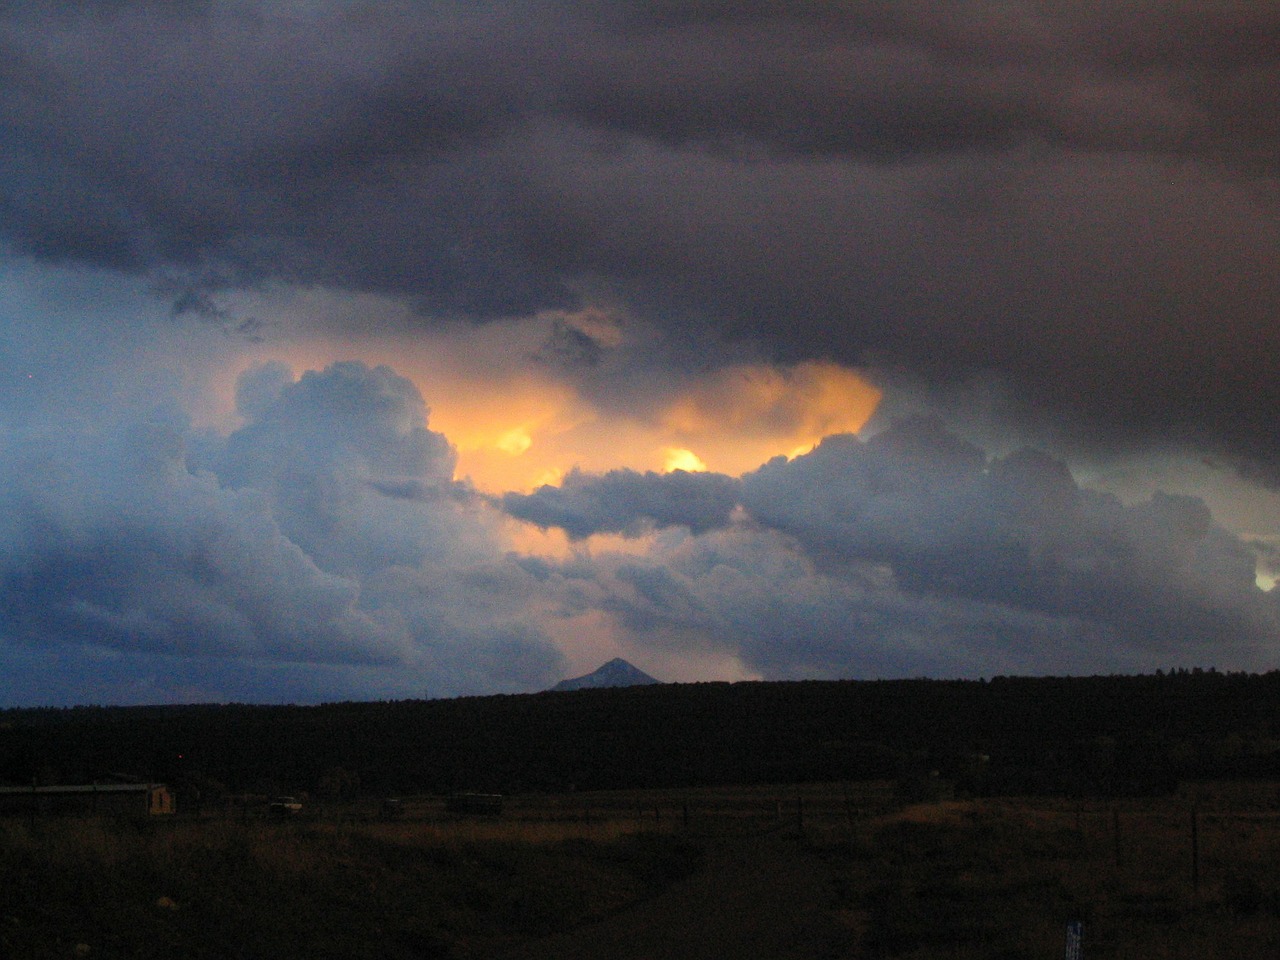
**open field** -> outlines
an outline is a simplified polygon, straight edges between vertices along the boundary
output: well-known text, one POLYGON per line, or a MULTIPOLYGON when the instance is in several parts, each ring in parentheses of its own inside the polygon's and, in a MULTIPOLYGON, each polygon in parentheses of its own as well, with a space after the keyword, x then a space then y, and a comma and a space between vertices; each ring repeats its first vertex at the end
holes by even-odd
POLYGON ((0 955, 9 958, 390 958, 697 957, 739 956, 747 939, 761 957, 996 958, 1061 957, 1065 922, 1081 919, 1089 958, 1238 958, 1280 955, 1280 791, 1275 784, 1195 785, 1174 796, 1113 802, 1034 799, 939 800, 906 806, 895 801, 889 783, 554 794, 511 797, 500 818, 449 817, 438 797, 410 798, 403 820, 379 821, 374 803, 327 807, 298 822, 213 816, 145 822, 19 818, 0 821, 0 955))
POLYGON ((808 845, 821 852, 839 881, 842 915, 861 946, 859 957, 1007 959, 1062 957, 1066 921, 1083 921, 1085 955, 1091 958, 1248 958, 1280 955, 1280 816, 1275 785, 1232 785, 1186 788, 1179 796, 1118 802, 1008 799, 921 804, 864 825, 845 838, 839 828, 811 829, 808 845))
POLYGON ((181 819, 166 823, 18 819, 0 823, 0 955, 9 960, 79 956, 146 958, 403 958, 483 956, 514 941, 537 937, 622 907, 694 869, 698 850, 671 834, 629 829, 599 820, 588 824, 458 824, 450 831, 430 822, 351 824, 181 819))

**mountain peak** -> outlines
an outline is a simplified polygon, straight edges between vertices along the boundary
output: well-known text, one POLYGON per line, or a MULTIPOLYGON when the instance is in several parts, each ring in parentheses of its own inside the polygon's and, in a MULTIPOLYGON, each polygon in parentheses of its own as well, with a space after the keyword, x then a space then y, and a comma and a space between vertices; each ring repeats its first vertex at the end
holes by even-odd
POLYGON ((662 682, 640 670, 622 658, 614 658, 589 674, 561 681, 551 688, 555 692, 591 688, 607 688, 657 684, 662 682))

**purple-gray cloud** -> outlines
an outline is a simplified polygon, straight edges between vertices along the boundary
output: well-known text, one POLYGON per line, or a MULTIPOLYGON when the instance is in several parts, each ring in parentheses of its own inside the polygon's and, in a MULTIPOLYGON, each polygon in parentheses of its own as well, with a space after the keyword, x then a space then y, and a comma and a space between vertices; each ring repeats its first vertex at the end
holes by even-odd
POLYGON ((620 641, 658 656, 727 655, 766 678, 1139 670, 1190 663, 1257 670, 1268 665, 1280 607, 1254 586, 1255 547, 1217 526, 1202 500, 1160 493, 1134 506, 1077 485, 1063 461, 1027 448, 995 459, 930 419, 905 420, 869 440, 835 435, 794 461, 777 458, 739 479, 713 474, 570 473, 563 485, 501 499, 506 514, 543 527, 559 527, 589 546, 558 562, 510 551, 494 503, 453 480, 454 451, 427 423, 427 408, 411 383, 386 368, 344 362, 297 378, 277 363, 244 374, 237 395, 244 423, 224 439, 193 436, 181 415, 159 411, 127 428, 4 434, 0 460, 0 656, 13 672, 0 694, 11 702, 88 697, 105 700, 319 698, 462 693, 545 688, 565 669, 558 628, 585 615, 604 618, 620 641), (598 532, 638 538, 625 553, 590 544, 598 532))
POLYGON ((716 340, 746 339, 779 358, 828 357, 879 368, 887 384, 907 379, 937 391, 992 374, 1009 388, 1000 417, 1088 445, 1197 447, 1223 456, 1263 483, 1279 476, 1268 410, 1277 406, 1280 233, 1275 186, 1280 129, 1280 14, 1264 6, 1139 2, 1119 8, 1055 4, 812 4, 794 10, 766 4, 513 1, 496 7, 207 4, 12 5, 0 12, 0 133, 6 156, 0 182, 0 235, 12 250, 54 262, 92 264, 148 275, 204 316, 227 320, 213 293, 247 283, 314 283, 410 298, 429 316, 493 317, 607 299, 673 332, 706 327, 716 340))
MULTIPOLYGON (((247 422, 221 445, 186 447, 187 426, 181 417, 161 413, 120 431, 5 436, 0 453, 0 596, 0 655, 34 673, 71 655, 107 661, 162 698, 202 689, 206 698, 257 690, 252 699, 282 694, 274 679, 289 673, 291 689, 305 688, 306 671, 315 673, 308 698, 343 690, 348 698, 391 689, 408 696, 525 689, 559 679, 562 658, 525 607, 537 581, 501 549, 474 498, 392 499, 376 488, 381 481, 408 482, 453 493, 453 451, 439 434, 426 428, 426 408, 414 387, 389 370, 345 362, 295 380, 277 364, 251 371, 240 380, 239 402, 247 422)), ((46 676, 26 691, 25 701, 57 688, 56 677, 46 676)), ((131 688, 116 687, 115 698, 132 699, 131 688)))
MULTIPOLYGON (((1207 658, 1234 668, 1256 669, 1266 662, 1280 617, 1276 599, 1255 587, 1253 548, 1216 525, 1202 500, 1157 492, 1151 500, 1127 507, 1113 496, 1079 488, 1064 462, 1027 448, 993 460, 931 419, 903 422, 865 442, 851 436, 830 436, 811 453, 789 461, 779 457, 741 479, 741 517, 727 503, 700 532, 659 537, 648 554, 573 561, 565 575, 594 586, 591 603, 610 611, 641 645, 708 644, 732 651, 769 677, 936 674, 969 675, 1015 670, 1068 672, 1146 669, 1207 658)), ((655 511, 643 504, 663 497, 665 476, 629 475, 625 496, 608 497, 609 479, 575 475, 561 492, 548 487, 529 497, 508 498, 508 511, 583 536, 600 529, 625 530, 629 518, 651 518, 655 511)))
POLYGON ((4 636, 27 645, 71 645, 200 657, 255 658, 340 663, 382 662, 397 657, 396 640, 357 610, 358 584, 321 570, 277 529, 268 503, 259 493, 227 491, 208 475, 192 475, 185 467, 181 424, 159 418, 111 436, 74 438, 72 444, 50 443, 38 438, 11 441, 5 451, 4 636))
POLYGON ((448 541, 462 539, 448 510, 388 503, 369 494, 404 485, 450 490, 456 456, 444 436, 427 429, 427 409, 414 385, 383 366, 372 370, 360 363, 348 362, 304 374, 297 382, 281 382, 282 370, 273 365, 247 372, 239 382, 238 406, 248 422, 229 437, 215 468, 221 482, 233 489, 251 488, 269 494, 283 532, 326 570, 343 573, 392 565, 419 563, 434 544, 423 528, 448 541))
POLYGON ((1253 553, 1245 543, 1214 525, 1208 507, 1196 498, 1158 493, 1148 502, 1126 507, 1113 496, 1078 488, 1064 464, 1040 452, 1024 450, 988 462, 982 451, 958 440, 933 421, 907 421, 864 443, 853 438, 830 437, 813 452, 792 462, 774 461, 744 478, 744 506, 756 520, 796 538, 821 569, 837 570, 844 564, 882 564, 907 593, 1001 605, 1045 617, 1101 624, 1125 647, 1176 650, 1211 644, 1240 662, 1250 662, 1265 646, 1277 625, 1275 601, 1256 588, 1253 553))
POLYGON ((204 658, 208 691, 251 691, 268 670, 284 691, 523 689, 557 673, 553 618, 600 610, 643 643, 713 645, 768 675, 1129 668, 1188 662, 1266 667, 1276 602, 1253 587, 1253 564, 1273 565, 1269 528, 1247 542, 1219 528, 1198 499, 1161 494, 1134 506, 1076 484, 1069 468, 1158 451, 1230 466, 1248 484, 1280 488, 1274 411, 1280 407, 1280 10, 1234 3, 814 3, 516 0, 500 5, 124 1, 86 4, 0 3, 0 250, 4 255, 0 372, 0 650, 24 677, 89 650, 118 687, 153 664, 172 689, 201 689, 188 656, 204 658), (306 339, 305 319, 258 315, 252 294, 321 288, 338 299, 368 292, 416 309, 328 316, 323 336, 359 345, 434 323, 529 317, 544 309, 580 307, 617 321, 617 338, 563 318, 528 361, 609 415, 661 416, 673 383, 728 364, 829 358, 860 369, 886 391, 885 410, 932 409, 999 456, 920 419, 865 440, 833 436, 806 457, 769 463, 743 477, 572 473, 562 486, 486 501, 453 478, 455 456, 414 387, 395 372, 346 363, 302 376, 269 365, 241 379, 236 429, 195 434, 180 415, 143 413, 157 399, 206 388, 243 342, 306 339), (496 509, 585 541, 595 533, 652 534, 634 554, 557 564, 508 553, 496 509))
POLYGON ((559 527, 573 539, 583 539, 597 533, 618 533, 634 537, 652 529, 680 525, 697 534, 726 525, 738 500, 738 482, 722 475, 678 470, 664 474, 618 470, 594 477, 574 469, 556 486, 545 485, 530 494, 507 493, 502 499, 502 508, 509 514, 543 528, 559 527))

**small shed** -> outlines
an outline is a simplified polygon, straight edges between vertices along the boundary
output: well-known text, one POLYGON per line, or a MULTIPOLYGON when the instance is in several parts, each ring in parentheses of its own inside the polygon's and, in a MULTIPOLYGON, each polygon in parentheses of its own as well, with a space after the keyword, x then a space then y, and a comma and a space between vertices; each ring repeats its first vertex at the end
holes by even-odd
POLYGON ((150 783, 59 785, 20 787, 0 787, 0 815, 30 814, 35 815, 122 816, 143 817, 174 814, 175 810, 174 797, 166 785, 150 783))

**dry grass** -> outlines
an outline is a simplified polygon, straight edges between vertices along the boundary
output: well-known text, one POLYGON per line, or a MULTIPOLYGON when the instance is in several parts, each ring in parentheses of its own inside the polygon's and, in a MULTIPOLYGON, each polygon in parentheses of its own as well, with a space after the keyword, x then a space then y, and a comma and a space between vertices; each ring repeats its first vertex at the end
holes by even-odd
POLYGON ((1066 920, 1083 919, 1089 958, 1195 958, 1199 960, 1280 956, 1280 858, 1280 812, 1274 808, 1275 789, 1269 785, 1246 791, 1235 785, 1228 791, 1120 803, 1026 800, 951 802, 914 806, 890 816, 867 821, 841 838, 838 826, 812 833, 813 842, 828 855, 842 882, 845 922, 859 935, 866 956, 874 958, 1029 958, 1062 955, 1066 920), (1192 803, 1196 804, 1198 871, 1192 855, 1192 803))
POLYGON ((221 820, 144 823, 63 819, 0 821, 0 956, 8 960, 64 958, 83 943, 92 957, 211 958, 403 958, 483 956, 505 944, 575 925, 623 906, 688 870, 696 852, 666 833, 621 822, 522 823, 505 821, 322 823, 221 820))
POLYGON ((542 847, 560 845, 570 841, 587 841, 595 843, 610 843, 638 833, 670 832, 674 824, 664 827, 652 824, 639 825, 628 820, 558 821, 520 821, 478 818, 449 823, 434 822, 372 823, 346 828, 316 828, 337 831, 344 829, 386 842, 418 847, 453 848, 478 844, 518 844, 542 847))
POLYGON ((330 811, 310 822, 218 820, 139 824, 86 820, 0 820, 0 958, 19 960, 70 957, 77 944, 89 944, 91 957, 168 958, 407 958, 491 956, 518 941, 589 921, 634 902, 694 868, 701 839, 767 830, 802 838, 829 866, 839 894, 839 915, 867 958, 1014 960, 1061 956, 1065 921, 1083 919, 1089 960, 1189 958, 1208 960, 1280 956, 1280 797, 1274 785, 1204 785, 1176 797, 1108 803, 1034 799, 945 801, 895 808, 887 783, 514 797, 500 818, 449 817, 438 798, 410 802, 410 819, 378 822, 375 809, 330 811), (1200 875, 1192 877, 1191 817, 1195 805, 1200 875))

